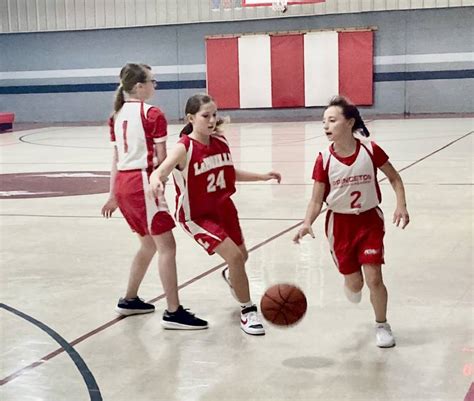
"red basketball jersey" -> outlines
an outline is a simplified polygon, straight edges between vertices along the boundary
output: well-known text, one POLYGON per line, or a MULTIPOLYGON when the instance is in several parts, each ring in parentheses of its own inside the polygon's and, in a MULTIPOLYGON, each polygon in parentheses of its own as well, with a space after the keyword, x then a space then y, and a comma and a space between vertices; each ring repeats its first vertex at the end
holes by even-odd
POLYGON ((187 153, 185 166, 183 170, 174 169, 173 174, 176 190, 176 220, 183 222, 206 216, 213 216, 220 205, 224 202, 235 192, 235 183, 236 175, 229 147, 226 139, 221 135, 215 134, 210 136, 210 141, 208 145, 203 144, 185 135, 178 142, 184 145, 187 153))

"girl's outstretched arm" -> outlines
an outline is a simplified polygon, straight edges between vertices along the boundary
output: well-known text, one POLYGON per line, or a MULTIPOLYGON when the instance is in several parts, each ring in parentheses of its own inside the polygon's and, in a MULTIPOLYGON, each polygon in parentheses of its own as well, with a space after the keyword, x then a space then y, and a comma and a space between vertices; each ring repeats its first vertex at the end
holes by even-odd
POLYGON ((398 172, 394 168, 388 160, 385 164, 380 167, 380 169, 387 177, 396 195, 396 208, 393 217, 393 223, 398 227, 400 223, 402 223, 401 228, 404 229, 408 225, 410 220, 409 215, 407 210, 405 192, 403 182, 398 172))
POLYGON ((150 177, 150 189, 154 197, 158 197, 159 193, 164 191, 165 184, 169 175, 176 166, 184 166, 186 159, 186 150, 183 144, 179 143, 174 149, 169 152, 169 153, 156 170, 154 170, 150 177))
POLYGON ((278 183, 282 182, 281 181, 281 174, 275 171, 271 171, 267 173, 263 174, 256 173, 244 171, 243 170, 235 169, 236 175, 236 181, 267 181, 273 179, 277 180, 278 183))
POLYGON ((302 225, 293 239, 293 242, 298 244, 299 242, 305 235, 310 234, 313 239, 315 236, 311 226, 316 219, 319 215, 321 211, 324 197, 325 189, 325 183, 321 182, 315 181, 313 185, 312 196, 307 208, 306 215, 302 225))

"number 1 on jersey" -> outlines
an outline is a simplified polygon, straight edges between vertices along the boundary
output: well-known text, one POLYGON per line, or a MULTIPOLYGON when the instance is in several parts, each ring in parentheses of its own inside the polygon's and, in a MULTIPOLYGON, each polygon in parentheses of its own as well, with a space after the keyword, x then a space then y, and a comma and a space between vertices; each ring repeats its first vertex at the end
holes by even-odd
POLYGON ((217 191, 217 187, 219 187, 219 189, 224 189, 226 188, 226 184, 224 174, 224 170, 220 170, 217 175, 217 179, 216 180, 216 175, 213 173, 209 174, 207 178, 208 182, 207 191, 208 193, 217 191))
POLYGON ((128 122, 127 120, 124 120, 122 124, 123 137, 124 143, 124 153, 128 153, 127 133, 128 122))

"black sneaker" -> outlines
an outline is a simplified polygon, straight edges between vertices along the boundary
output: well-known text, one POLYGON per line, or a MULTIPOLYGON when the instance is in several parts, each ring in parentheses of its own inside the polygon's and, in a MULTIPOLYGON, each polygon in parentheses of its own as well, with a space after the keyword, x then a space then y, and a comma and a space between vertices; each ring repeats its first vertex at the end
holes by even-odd
POLYGON ((116 312, 121 315, 128 316, 132 315, 139 314, 151 313, 155 311, 155 306, 151 304, 145 302, 137 297, 132 299, 128 299, 120 298, 116 308, 115 307, 116 312))
POLYGON ((165 329, 184 330, 193 330, 208 329, 208 322, 199 318, 195 317, 193 313, 189 312, 189 309, 185 309, 180 305, 176 311, 172 313, 165 309, 162 320, 162 325, 165 329))

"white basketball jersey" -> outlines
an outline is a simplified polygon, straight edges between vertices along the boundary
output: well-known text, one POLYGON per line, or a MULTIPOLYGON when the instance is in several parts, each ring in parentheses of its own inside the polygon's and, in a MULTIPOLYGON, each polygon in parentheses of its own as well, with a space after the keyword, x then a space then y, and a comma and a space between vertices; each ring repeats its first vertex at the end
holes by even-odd
POLYGON ((381 200, 380 192, 376 176, 376 168, 371 156, 373 153, 372 145, 369 141, 365 142, 361 141, 356 159, 350 166, 343 163, 327 149, 322 154, 324 169, 328 172, 329 184, 329 192, 326 199, 329 209, 337 213, 352 214, 357 214, 371 209, 380 204, 381 200))
POLYGON ((153 139, 146 135, 143 122, 148 111, 153 106, 140 102, 125 102, 123 106, 114 118, 115 145, 117 146, 118 154, 118 161, 117 166, 119 171, 141 169, 145 169, 150 167, 150 154, 152 157, 153 147, 153 139))

